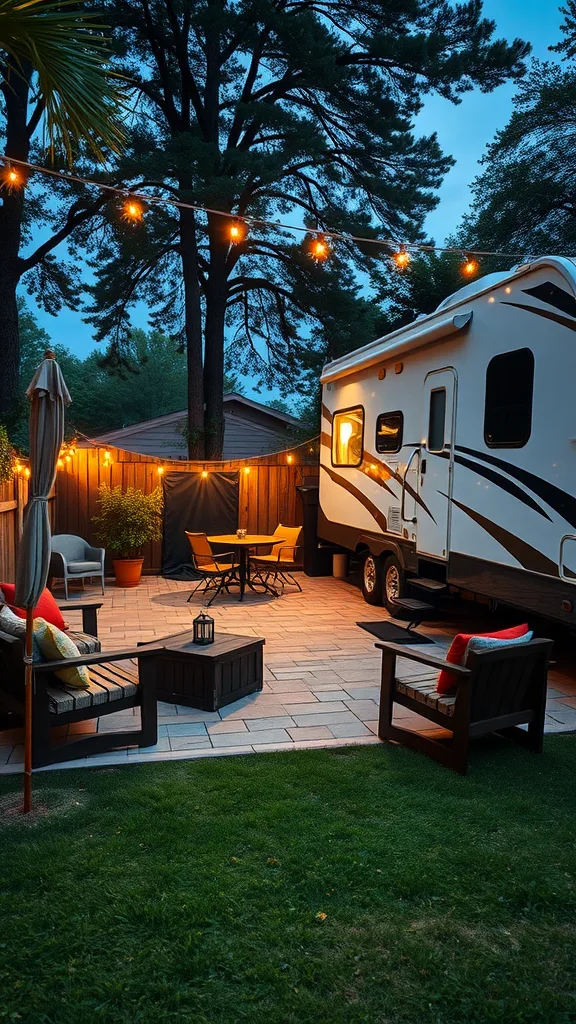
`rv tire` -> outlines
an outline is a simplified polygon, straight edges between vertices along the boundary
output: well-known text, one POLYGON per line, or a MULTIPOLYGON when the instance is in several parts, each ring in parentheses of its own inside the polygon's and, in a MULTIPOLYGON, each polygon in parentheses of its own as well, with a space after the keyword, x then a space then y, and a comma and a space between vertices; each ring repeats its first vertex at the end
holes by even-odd
POLYGON ((372 605, 382 605, 383 579, 383 562, 381 557, 377 557, 368 551, 363 557, 361 571, 361 580, 362 594, 366 602, 372 605))
POLYGON ((406 595, 406 584, 404 572, 400 562, 395 555, 390 555, 384 563, 382 575, 382 593, 383 603, 388 611, 392 615, 398 615, 398 608, 394 601, 400 599, 406 595))

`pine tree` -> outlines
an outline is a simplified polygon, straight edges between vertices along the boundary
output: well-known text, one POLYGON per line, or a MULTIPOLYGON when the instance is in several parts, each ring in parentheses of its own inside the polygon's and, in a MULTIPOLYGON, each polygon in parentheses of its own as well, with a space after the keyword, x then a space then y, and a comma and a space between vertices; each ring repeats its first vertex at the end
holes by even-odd
POLYGON ((514 254, 533 255, 544 253, 573 253, 576 245, 576 202, 574 193, 576 120, 576 0, 569 0, 564 12, 563 37, 559 44, 549 48, 563 55, 563 63, 534 61, 515 98, 515 109, 508 124, 496 137, 483 161, 484 169, 472 186, 474 201, 470 216, 465 219, 464 232, 469 241, 490 249, 503 249, 511 254, 507 266, 514 262, 514 254))
MULTIPOLYGON (((482 18, 479 1, 453 6, 444 0, 233 0, 110 0, 103 6, 115 31, 119 69, 136 88, 131 146, 117 173, 125 185, 228 213, 228 217, 150 206, 143 225, 117 227, 111 218, 104 242, 95 236, 94 266, 98 277, 91 316, 102 338, 111 339, 119 356, 129 328, 129 304, 144 296, 154 307, 157 327, 180 337, 188 355, 190 456, 220 457, 223 437, 223 381, 226 337, 232 363, 291 389, 318 364, 326 338, 318 313, 326 308, 322 290, 349 313, 346 331, 370 314, 358 293, 358 274, 371 274, 383 261, 380 248, 339 243, 327 266, 316 266, 289 230, 255 225, 231 244, 230 229, 236 216, 304 221, 313 236, 327 226, 367 237, 421 238, 424 218, 437 202, 435 193, 452 160, 440 151, 436 136, 415 139, 412 126, 425 94, 434 90, 454 102, 474 86, 486 91, 523 73, 527 44, 493 39, 495 24, 482 18)), ((369 339, 348 333, 348 347, 369 339)))

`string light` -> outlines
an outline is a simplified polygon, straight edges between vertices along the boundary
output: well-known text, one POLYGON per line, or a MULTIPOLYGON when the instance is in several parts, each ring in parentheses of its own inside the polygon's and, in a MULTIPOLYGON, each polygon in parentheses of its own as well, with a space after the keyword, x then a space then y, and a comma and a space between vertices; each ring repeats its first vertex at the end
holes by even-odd
POLYGON ((23 474, 26 479, 29 479, 31 475, 31 469, 30 471, 29 467, 25 467, 24 470, 24 474, 23 474))
POLYGON ((162 476, 164 473, 164 467, 159 465, 157 468, 157 472, 159 476, 162 476))
POLYGON ((207 479, 209 475, 208 471, 207 470, 203 470, 201 474, 202 479, 207 479))
POLYGON ((393 259, 396 265, 400 269, 405 269, 409 264, 411 260, 410 252, 409 254, 403 246, 398 251, 393 254, 393 259))
POLYGON ((288 464, 292 464, 293 462, 293 455, 289 454, 287 456, 287 460, 288 464))
POLYGON ((479 268, 479 262, 470 256, 466 256, 461 268, 463 274, 469 277, 474 276, 478 272, 479 268))
POLYGON ((330 247, 326 238, 322 235, 319 235, 311 241, 309 247, 309 256, 317 263, 324 261, 330 256, 330 247))
POLYGON ((248 230, 246 222, 241 220, 236 220, 230 225, 229 232, 230 241, 234 244, 239 244, 247 238, 248 230))
POLYGON ((245 467, 244 468, 244 474, 247 475, 250 473, 250 468, 251 467, 247 466, 245 467))
POLYGON ((57 463, 57 467, 60 471, 61 470, 63 469, 65 464, 63 459, 62 458, 58 458, 57 463))
POLYGON ((2 181, 7 188, 11 190, 15 190, 24 186, 24 178, 21 172, 15 167, 7 164, 2 173, 2 181))
POLYGON ((144 205, 134 198, 129 198, 124 204, 122 210, 122 216, 125 221, 136 224, 143 221, 144 215, 144 205))
MULTIPOLYGON (((108 192, 113 195, 122 197, 126 205, 130 207, 126 218, 133 222, 141 221, 148 205, 169 206, 222 217, 230 219, 230 212, 182 201, 173 197, 147 195, 133 191, 127 196, 126 187, 110 185, 64 171, 47 168, 0 154, 0 160, 11 171, 18 173, 17 168, 23 168, 30 172, 56 177, 61 181, 69 181, 108 192)), ((323 241, 327 249, 319 251, 321 258, 326 258, 330 253, 328 241, 341 240, 348 243, 352 242, 389 248, 397 243, 388 238, 358 236, 328 229, 317 240, 323 241)), ((263 218, 239 216, 235 220, 242 225, 260 225, 275 229, 284 229, 294 232, 309 233, 309 228, 263 218)), ((421 243, 407 243, 414 252, 439 252, 461 254, 462 248, 421 243)), ((492 256, 513 259, 527 259, 533 257, 534 253, 506 252, 483 250, 468 250, 471 256, 492 256)), ((399 266, 405 267, 412 257, 403 244, 400 251, 402 255, 399 266)), ((24 185, 25 179, 23 174, 19 183, 24 185)), ((398 265, 397 254, 392 257, 398 265)))

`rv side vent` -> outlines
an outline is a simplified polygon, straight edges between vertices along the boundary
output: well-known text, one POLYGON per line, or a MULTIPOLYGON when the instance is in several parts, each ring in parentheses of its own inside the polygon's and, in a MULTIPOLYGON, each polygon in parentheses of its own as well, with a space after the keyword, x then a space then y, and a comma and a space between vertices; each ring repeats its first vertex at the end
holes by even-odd
POLYGON ((389 531, 400 533, 402 532, 402 528, 401 511, 400 507, 394 506, 389 506, 388 511, 388 517, 387 522, 389 531))

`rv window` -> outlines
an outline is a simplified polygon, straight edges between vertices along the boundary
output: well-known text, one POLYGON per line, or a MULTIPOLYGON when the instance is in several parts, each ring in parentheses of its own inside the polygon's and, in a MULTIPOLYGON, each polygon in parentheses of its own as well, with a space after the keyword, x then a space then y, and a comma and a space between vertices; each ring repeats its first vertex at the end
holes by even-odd
POLYGON ((484 440, 489 447, 520 447, 526 444, 530 436, 531 430, 534 372, 534 356, 530 349, 524 348, 496 356, 490 362, 487 367, 484 427, 484 440))
POLYGON ((361 464, 363 457, 363 440, 364 410, 361 406, 335 413, 333 417, 332 450, 332 461, 334 465, 355 467, 361 464))
POLYGON ((430 407, 427 449, 431 452, 440 452, 444 449, 445 437, 446 395, 446 390, 443 388, 433 390, 430 395, 430 407))
POLYGON ((378 453, 395 453, 399 452, 402 446, 403 434, 403 416, 402 412, 393 412, 379 415, 377 419, 376 432, 376 449, 378 453))

